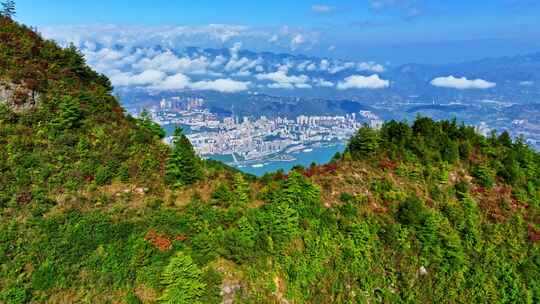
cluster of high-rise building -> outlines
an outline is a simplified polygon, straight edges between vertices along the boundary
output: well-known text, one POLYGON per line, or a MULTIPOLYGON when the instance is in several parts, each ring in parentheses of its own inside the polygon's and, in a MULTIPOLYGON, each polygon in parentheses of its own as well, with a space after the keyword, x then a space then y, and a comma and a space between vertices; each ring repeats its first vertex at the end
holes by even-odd
POLYGON ((189 97, 185 98, 177 97, 173 97, 169 99, 162 99, 160 102, 160 110, 165 110, 190 111, 199 109, 203 108, 204 104, 204 99, 196 97, 189 97))
POLYGON ((217 125, 200 132, 195 132, 189 135, 190 140, 198 152, 203 155, 214 154, 224 155, 233 154, 245 160, 261 159, 273 155, 297 150, 308 149, 312 146, 334 144, 345 141, 362 125, 353 114, 345 116, 300 116, 293 120, 281 117, 269 118, 262 116, 255 120, 245 117, 241 120, 233 117, 226 118, 217 125))
POLYGON ((214 114, 204 107, 204 100, 197 98, 186 98, 182 99, 174 97, 173 98, 161 101, 159 106, 149 110, 154 120, 161 125, 186 125, 190 127, 188 136, 194 147, 201 155, 230 155, 239 160, 256 160, 300 150, 308 150, 314 147, 342 143, 348 140, 362 124, 367 123, 373 127, 379 127, 382 123, 378 116, 370 111, 332 116, 301 115, 293 119, 285 117, 276 117, 270 118, 265 116, 255 117, 226 117, 221 120, 214 114))

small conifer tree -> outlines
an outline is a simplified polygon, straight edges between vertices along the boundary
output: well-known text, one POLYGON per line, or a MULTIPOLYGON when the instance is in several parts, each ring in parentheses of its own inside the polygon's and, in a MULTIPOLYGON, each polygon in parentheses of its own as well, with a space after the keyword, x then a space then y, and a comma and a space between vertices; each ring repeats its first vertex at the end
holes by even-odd
POLYGON ((366 125, 358 130, 356 134, 352 137, 347 147, 347 151, 351 153, 353 157, 361 157, 370 156, 374 154, 378 150, 379 146, 379 139, 378 132, 375 130, 370 128, 366 125))
POLYGON ((238 172, 235 176, 234 181, 234 191, 235 195, 236 203, 240 205, 245 205, 249 202, 250 198, 250 190, 249 185, 245 180, 242 174, 238 172))
POLYGON ((165 268, 162 274, 162 283, 165 288, 163 295, 159 298, 159 302, 162 303, 195 304, 202 303, 201 298, 205 291, 206 286, 201 280, 202 272, 192 260, 190 256, 186 255, 180 252, 171 258, 169 263, 165 268))
POLYGON ((138 125, 143 128, 147 130, 155 136, 159 138, 159 139, 163 139, 166 135, 166 133, 164 129, 158 124, 153 121, 152 120, 149 112, 145 109, 141 112, 138 122, 138 125))
POLYGON ((83 116, 81 110, 80 105, 78 100, 70 96, 65 96, 60 100, 59 105, 59 112, 57 117, 55 121, 56 125, 61 129, 67 130, 68 129, 72 129, 80 126, 83 116))
POLYGON ((172 144, 173 144, 173 149, 169 159, 166 165, 166 170, 165 174, 166 182, 174 188, 178 188, 183 186, 190 185, 194 183, 202 178, 202 167, 201 162, 189 140, 183 132, 181 128, 176 128, 172 144))
POLYGON ((13 18, 16 14, 16 8, 15 1, 13 0, 6 0, 1 3, 2 7, 2 9, 0 13, 1 15, 9 18, 13 18))

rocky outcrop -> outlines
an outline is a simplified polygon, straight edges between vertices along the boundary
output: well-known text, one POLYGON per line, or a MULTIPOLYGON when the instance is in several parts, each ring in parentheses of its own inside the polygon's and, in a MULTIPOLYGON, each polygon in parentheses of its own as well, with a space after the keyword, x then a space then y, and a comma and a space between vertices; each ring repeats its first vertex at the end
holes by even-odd
POLYGON ((12 109, 17 112, 20 112, 34 108, 38 105, 39 101, 39 94, 35 91, 29 89, 23 85, 20 85, 7 82, 0 82, 0 103, 5 103, 12 109))

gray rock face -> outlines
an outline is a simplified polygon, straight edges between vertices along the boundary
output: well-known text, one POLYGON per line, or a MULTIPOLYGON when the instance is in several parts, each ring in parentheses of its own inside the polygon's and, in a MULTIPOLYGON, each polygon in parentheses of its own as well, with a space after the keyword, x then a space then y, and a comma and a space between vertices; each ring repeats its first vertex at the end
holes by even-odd
POLYGON ((240 290, 243 287, 239 284, 223 284, 221 294, 223 298, 222 304, 233 304, 234 302, 236 292, 240 290))
POLYGON ((11 84, 13 83, 0 82, 0 103, 4 103, 8 105, 12 110, 16 112, 20 112, 34 108, 38 105, 39 101, 39 93, 32 91, 21 85, 11 84))

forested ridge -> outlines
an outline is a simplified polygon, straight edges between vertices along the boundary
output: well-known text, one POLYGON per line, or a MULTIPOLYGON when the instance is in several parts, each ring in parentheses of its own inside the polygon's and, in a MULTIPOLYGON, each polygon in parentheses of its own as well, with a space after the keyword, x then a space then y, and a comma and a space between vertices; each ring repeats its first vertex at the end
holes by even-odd
POLYGON ((92 71, 74 47, 62 48, 6 17, 0 17, 0 303, 431 303, 540 303, 540 154, 529 148, 522 139, 512 139, 506 132, 483 137, 472 128, 453 121, 435 121, 421 116, 412 123, 389 121, 378 131, 364 126, 351 139, 345 152, 326 165, 297 168, 290 173, 277 172, 260 178, 244 175, 220 163, 199 159, 181 129, 176 130, 172 147, 162 144, 163 130, 145 115, 135 119, 125 114, 107 78, 92 71))

